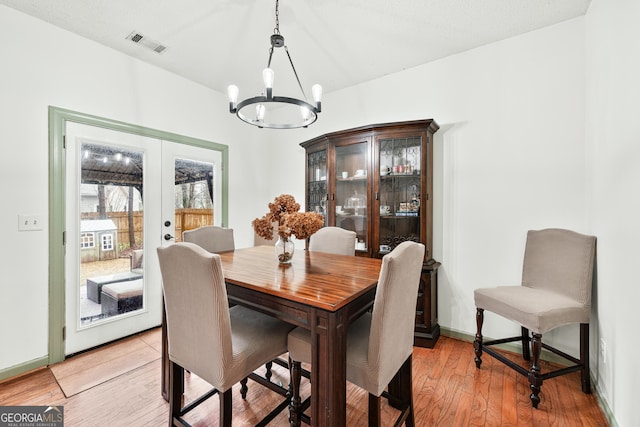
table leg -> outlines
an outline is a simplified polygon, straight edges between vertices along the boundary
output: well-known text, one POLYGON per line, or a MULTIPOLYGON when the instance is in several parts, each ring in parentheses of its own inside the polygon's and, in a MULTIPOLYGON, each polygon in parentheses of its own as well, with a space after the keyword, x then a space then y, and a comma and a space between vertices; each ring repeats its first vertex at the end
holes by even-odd
POLYGON ((346 335, 347 323, 343 313, 340 311, 331 313, 325 312, 316 312, 313 317, 311 328, 312 340, 311 404, 311 420, 313 426, 346 426, 346 335))

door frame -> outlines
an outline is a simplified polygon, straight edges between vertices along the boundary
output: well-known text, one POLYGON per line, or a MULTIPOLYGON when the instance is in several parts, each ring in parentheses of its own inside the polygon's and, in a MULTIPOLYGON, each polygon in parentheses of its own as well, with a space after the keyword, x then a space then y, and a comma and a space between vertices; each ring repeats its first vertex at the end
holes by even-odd
POLYGON ((49 120, 49 246, 49 330, 48 363, 53 364, 64 360, 65 356, 64 344, 65 334, 65 232, 66 217, 65 204, 66 190, 65 181, 66 169, 65 144, 66 122, 72 122, 114 130, 176 143, 195 146, 221 152, 222 161, 221 169, 222 203, 221 226, 228 227, 228 193, 229 181, 228 161, 229 147, 222 144, 136 125, 70 110, 49 106, 48 110, 49 120))

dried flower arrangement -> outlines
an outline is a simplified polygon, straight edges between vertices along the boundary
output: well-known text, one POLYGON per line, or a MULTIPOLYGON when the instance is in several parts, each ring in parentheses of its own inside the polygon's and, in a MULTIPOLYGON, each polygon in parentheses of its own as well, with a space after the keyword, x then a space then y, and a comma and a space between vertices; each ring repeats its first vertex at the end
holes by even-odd
POLYGON ((298 212, 300 208, 300 204, 296 202, 293 196, 286 194, 282 194, 274 199, 274 201, 268 205, 269 211, 261 218, 256 218, 252 222, 255 232, 261 237, 270 240, 273 238, 273 223, 277 223, 278 227, 277 234, 284 240, 288 240, 291 235, 295 236, 298 239, 305 239, 309 237, 323 227, 324 221, 322 214, 311 212, 298 212))

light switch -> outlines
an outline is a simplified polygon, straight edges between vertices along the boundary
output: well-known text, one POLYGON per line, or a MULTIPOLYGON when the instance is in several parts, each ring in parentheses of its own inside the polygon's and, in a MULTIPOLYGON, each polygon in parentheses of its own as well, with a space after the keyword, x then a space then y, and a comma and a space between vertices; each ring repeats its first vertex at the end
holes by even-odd
POLYGON ((42 219, 41 215, 32 215, 22 214, 17 216, 19 221, 18 228, 19 231, 34 231, 43 229, 42 219))

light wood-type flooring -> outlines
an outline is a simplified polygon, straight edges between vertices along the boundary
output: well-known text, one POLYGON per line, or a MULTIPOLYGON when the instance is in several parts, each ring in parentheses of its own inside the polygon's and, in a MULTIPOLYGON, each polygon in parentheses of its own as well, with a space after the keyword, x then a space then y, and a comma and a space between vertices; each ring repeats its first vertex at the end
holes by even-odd
MULTIPOLYGON (((586 395, 581 392, 579 374, 575 373, 544 381, 539 409, 532 409, 529 399, 528 382, 525 378, 488 356, 484 356, 482 368, 477 370, 473 361, 473 344, 442 336, 434 349, 415 348, 413 360, 413 383, 416 426, 608 426, 594 394, 586 395)), ((64 405, 65 427, 136 426, 168 426, 168 404, 160 395, 160 333, 159 328, 74 357, 54 367, 41 369, 0 383, 0 406, 15 405, 64 405), (141 341, 157 352, 158 356, 143 364, 138 363, 141 341), (67 386, 67 397, 57 380, 71 382, 71 387, 67 386)), ((250 380, 247 400, 240 399, 239 385, 234 386, 233 397, 234 426, 252 426, 280 401, 281 397, 250 380)), ((366 426, 367 397, 365 392, 349 383, 347 389, 347 426, 366 426)), ((187 417, 194 426, 216 426, 218 421, 218 397, 214 397, 187 417)), ((187 401, 207 389, 207 385, 194 375, 187 375, 185 396, 187 401)), ((288 372, 274 365, 274 381, 288 384, 288 372)), ((383 421, 390 426, 397 412, 383 403, 383 421)), ((287 413, 285 409, 270 425, 287 426, 287 413)), ((308 383, 303 383, 303 395, 308 395, 308 383)), ((519 355, 509 355, 516 361, 519 355)))

